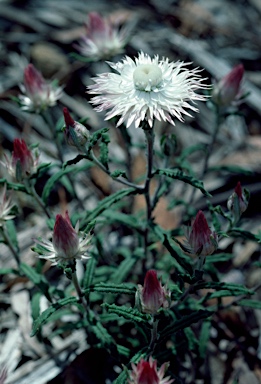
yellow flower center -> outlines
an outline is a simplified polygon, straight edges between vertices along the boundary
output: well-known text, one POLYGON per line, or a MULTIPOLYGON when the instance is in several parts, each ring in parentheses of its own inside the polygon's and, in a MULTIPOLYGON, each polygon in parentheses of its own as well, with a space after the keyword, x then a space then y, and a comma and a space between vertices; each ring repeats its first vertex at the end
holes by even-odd
POLYGON ((162 81, 162 72, 158 65, 152 64, 141 64, 143 65, 139 65, 134 71, 133 74, 133 78, 134 84, 136 89, 142 91, 149 92, 155 89, 162 81))

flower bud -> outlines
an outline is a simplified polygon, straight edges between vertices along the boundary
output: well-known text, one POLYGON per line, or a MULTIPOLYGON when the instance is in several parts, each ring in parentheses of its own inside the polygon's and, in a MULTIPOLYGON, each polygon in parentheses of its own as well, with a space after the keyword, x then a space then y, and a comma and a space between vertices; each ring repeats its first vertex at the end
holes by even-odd
POLYGON ((193 222, 191 227, 187 228, 186 232, 186 236, 189 247, 188 246, 188 251, 193 254, 200 256, 207 256, 212 254, 216 250, 218 246, 217 239, 217 234, 211 231, 209 227, 206 219, 202 211, 199 211, 196 216, 195 220, 193 222))
POLYGON ((63 110, 63 111, 65 123, 65 127, 64 131, 66 140, 68 144, 69 145, 79 147, 85 145, 88 140, 90 135, 89 132, 85 126, 78 122, 73 120, 67 108, 65 106, 63 110))
POLYGON ((220 80, 213 90, 212 100, 218 105, 223 106, 228 106, 235 100, 240 96, 240 91, 242 80, 244 73, 244 68, 242 64, 239 64, 232 69, 227 75, 220 80))
POLYGON ((122 52, 124 47, 127 42, 128 30, 124 27, 120 29, 111 22, 108 18, 104 18, 99 14, 95 12, 90 12, 88 16, 88 21, 86 24, 86 34, 82 38, 81 42, 76 47, 82 55, 87 57, 93 60, 97 60, 111 57, 122 52))
POLYGON ((170 299, 170 294, 157 278, 157 274, 155 270, 149 270, 146 274, 144 281, 144 286, 139 285, 136 295, 136 303, 143 313, 154 314, 162 307, 168 307, 170 299))
POLYGON ((5 154, 6 163, 0 162, 5 166, 6 166, 10 174, 19 182, 31 176, 36 170, 38 163, 39 158, 39 154, 28 149, 27 145, 23 139, 14 139, 12 156, 10 160, 5 154))
POLYGON ((168 367, 168 363, 164 363, 158 371, 157 368, 157 361, 150 357, 148 361, 141 359, 137 365, 132 363, 132 371, 128 380, 128 384, 171 384, 174 380, 169 377, 164 378, 165 373, 168 367))
POLYGON ((245 189, 242 190, 241 184, 242 183, 238 182, 233 193, 232 194, 229 198, 227 204, 228 209, 231 211, 234 218, 234 221, 237 222, 244 211, 247 209, 249 200, 249 192, 245 189))
POLYGON ((72 225, 67 210, 64 216, 59 213, 56 217, 53 234, 52 241, 47 240, 43 239, 34 239, 36 243, 41 246, 41 254, 40 258, 43 258, 52 261, 54 266, 58 263, 65 264, 76 259, 89 259, 90 257, 86 255, 90 245, 91 237, 83 233, 79 233, 79 225, 77 222, 75 230, 72 225))
POLYGON ((40 72, 35 68, 33 64, 29 64, 24 71, 24 84, 20 87, 24 95, 20 95, 19 97, 22 107, 22 109, 26 111, 39 113, 46 109, 47 107, 55 105, 57 100, 61 97, 62 93, 62 88, 54 86, 54 84, 50 83, 45 80, 40 72))

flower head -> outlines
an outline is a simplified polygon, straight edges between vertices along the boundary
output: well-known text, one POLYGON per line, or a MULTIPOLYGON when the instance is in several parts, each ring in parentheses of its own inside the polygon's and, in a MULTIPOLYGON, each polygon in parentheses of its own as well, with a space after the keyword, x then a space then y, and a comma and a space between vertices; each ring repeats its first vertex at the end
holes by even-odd
POLYGON ((6 166, 10 174, 15 177, 17 181, 21 181, 26 178, 30 177, 36 170, 38 164, 39 156, 38 152, 29 150, 24 140, 16 138, 13 143, 13 150, 12 155, 10 160, 5 154, 6 163, 0 162, 5 166, 6 166))
POLYGON ((33 64, 29 64, 24 71, 24 83, 25 84, 21 85, 21 89, 24 94, 19 96, 20 101, 22 105, 22 109, 26 111, 39 113, 44 110, 50 106, 54 106, 57 100, 61 97, 62 93, 62 87, 56 87, 51 83, 47 82, 43 77, 41 73, 35 68, 33 64))
POLYGON ((54 228, 52 241, 39 239, 35 239, 35 242, 40 245, 43 255, 39 256, 40 258, 44 258, 49 260, 53 262, 53 265, 56 265, 59 261, 62 265, 75 259, 91 258, 85 254, 89 248, 89 244, 91 240, 90 236, 84 234, 79 232, 79 223, 77 223, 75 229, 74 229, 72 225, 67 210, 64 217, 60 213, 56 217, 54 228))
POLYGON ((11 204, 11 197, 7 198, 6 191, 6 185, 5 183, 0 201, 0 227, 2 227, 3 226, 5 221, 13 219, 16 216, 12 213, 13 207, 14 209, 14 204, 11 204))
POLYGON ((211 231, 209 227, 206 219, 203 212, 199 211, 196 216, 195 220, 193 221, 192 226, 187 229, 186 234, 187 241, 189 245, 188 251, 196 255, 201 256, 205 256, 210 255, 216 250, 218 245, 217 240, 217 234, 211 231))
POLYGON ((156 270, 149 270, 146 274, 144 281, 144 286, 139 285, 136 295, 136 303, 143 313, 154 314, 161 308, 159 307, 165 307, 165 308, 169 306, 170 298, 170 292, 166 288, 162 286, 160 281, 158 279, 156 270))
POLYGON ((89 132, 85 126, 78 122, 73 120, 67 108, 65 107, 64 106, 63 111, 65 123, 65 127, 64 131, 66 140, 68 144, 69 145, 79 147, 83 146, 87 142, 90 135, 89 132))
POLYGON ((234 100, 238 99, 241 95, 241 85, 244 73, 244 68, 242 64, 239 64, 232 69, 227 75, 222 78, 214 88, 212 97, 214 102, 219 105, 224 106, 229 106, 234 100))
POLYGON ((198 111, 195 106, 191 105, 195 100, 206 100, 205 96, 196 94, 194 90, 208 88, 208 86, 201 83, 203 79, 199 76, 200 69, 189 70, 184 67, 188 64, 181 62, 169 62, 168 58, 160 60, 157 55, 153 58, 141 52, 138 57, 133 60, 129 57, 125 57, 122 62, 115 63, 110 63, 111 67, 119 73, 104 73, 93 79, 96 84, 89 86, 87 91, 91 94, 96 94, 100 95, 92 98, 91 103, 98 107, 94 108, 99 112, 107 110, 106 120, 110 119, 116 116, 121 116, 117 125, 118 126, 125 122, 128 128, 134 122, 137 129, 143 120, 147 120, 151 128, 154 119, 166 121, 174 125, 173 116, 183 122, 182 114, 191 116, 185 109, 189 109, 197 113, 198 111))
POLYGON ((142 358, 139 363, 136 365, 132 363, 132 371, 130 375, 130 379, 128 380, 128 384, 171 384, 174 380, 169 377, 164 378, 164 375, 168 367, 168 363, 164 363, 158 371, 157 368, 157 361, 150 357, 149 361, 146 361, 142 358))
POLYGON ((242 183, 238 182, 233 193, 232 194, 229 198, 227 203, 228 209, 232 212, 234 219, 235 222, 237 222, 242 214, 247 209, 248 205, 249 197, 249 193, 246 189, 242 189, 241 184, 242 183))
POLYGON ((126 44, 127 40, 127 30, 123 28, 121 30, 111 22, 108 18, 104 18, 96 12, 90 12, 88 16, 88 21, 86 24, 86 35, 83 36, 82 39, 76 47, 82 55, 96 60, 108 58, 122 52, 123 48, 126 44))

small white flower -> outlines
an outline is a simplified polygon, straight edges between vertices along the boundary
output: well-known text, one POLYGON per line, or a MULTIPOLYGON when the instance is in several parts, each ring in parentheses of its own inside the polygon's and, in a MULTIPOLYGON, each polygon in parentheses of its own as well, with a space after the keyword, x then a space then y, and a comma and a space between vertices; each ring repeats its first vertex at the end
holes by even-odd
POLYGON ((192 70, 185 68, 188 64, 183 62, 171 62, 165 57, 161 61, 157 55, 153 58, 141 52, 138 57, 133 60, 127 56, 121 62, 108 64, 119 74, 111 73, 100 74, 92 80, 97 83, 88 87, 88 93, 99 95, 92 98, 91 103, 96 106, 95 110, 99 112, 109 110, 106 115, 106 120, 110 119, 116 116, 121 116, 116 126, 120 126, 125 121, 128 128, 134 121, 136 129, 143 120, 147 120, 151 128, 154 119, 166 121, 174 125, 173 116, 183 122, 183 114, 190 116, 186 108, 198 113, 198 109, 192 104, 196 100, 207 100, 206 96, 194 92, 199 89, 209 89, 208 85, 202 84, 203 79, 199 73, 201 70, 197 68, 192 70))
POLYGON ((89 259, 90 257, 86 255, 88 249, 89 249, 91 238, 90 236, 85 234, 79 233, 79 223, 77 223, 75 229, 73 228, 67 210, 64 218, 61 214, 57 214, 53 234, 52 241, 44 239, 34 239, 35 242, 40 245, 42 253, 40 257, 52 261, 52 265, 55 265, 59 263, 64 264, 71 261, 75 259, 89 259))

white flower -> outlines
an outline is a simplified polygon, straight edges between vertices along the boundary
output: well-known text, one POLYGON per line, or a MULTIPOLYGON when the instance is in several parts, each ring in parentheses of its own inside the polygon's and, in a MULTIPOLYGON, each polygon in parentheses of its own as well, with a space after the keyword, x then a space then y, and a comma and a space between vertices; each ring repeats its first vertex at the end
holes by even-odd
POLYGON ((177 62, 171 62, 165 57, 161 61, 157 55, 153 58, 141 52, 138 57, 133 60, 127 56, 122 61, 115 64, 109 63, 112 68, 119 73, 107 73, 101 74, 94 78, 95 84, 88 87, 89 94, 99 94, 91 99, 91 103, 96 106, 95 110, 99 112, 107 110, 106 120, 110 119, 116 116, 121 116, 116 126, 120 126, 125 121, 128 128, 134 121, 137 129, 143 120, 147 120, 151 128, 152 127, 154 118, 168 122, 174 125, 173 116, 183 122, 183 114, 191 116, 186 109, 198 112, 197 108, 188 102, 194 103, 195 100, 206 100, 206 96, 195 93, 196 89, 209 89, 208 85, 202 84, 203 78, 198 74, 201 70, 197 68, 192 70, 185 68, 189 63, 177 62))
POLYGON ((83 259, 81 258, 89 259, 90 257, 85 255, 89 248, 89 244, 91 240, 91 236, 79 233, 79 223, 77 223, 75 229, 73 228, 67 210, 64 217, 60 214, 56 215, 56 219, 53 233, 52 242, 48 240, 44 239, 34 239, 36 243, 40 245, 42 255, 38 257, 52 261, 52 265, 56 265, 59 261, 62 265, 75 259, 83 259))

